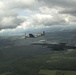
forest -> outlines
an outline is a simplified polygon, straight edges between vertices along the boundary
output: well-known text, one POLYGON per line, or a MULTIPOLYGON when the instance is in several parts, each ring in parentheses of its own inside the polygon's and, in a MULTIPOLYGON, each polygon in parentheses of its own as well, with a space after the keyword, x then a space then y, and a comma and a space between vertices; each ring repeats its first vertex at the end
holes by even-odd
POLYGON ((76 50, 72 50, 66 51, 57 52, 49 51, 51 53, 45 53, 47 52, 43 53, 44 52, 36 53, 34 50, 32 54, 29 50, 29 55, 27 54, 28 52, 27 53, 28 49, 27 51, 23 49, 24 46, 22 47, 23 46, 20 47, 7 48, 6 50, 0 50, 0 74, 3 75, 40 75, 39 73, 40 69, 53 70, 63 70, 72 71, 76 71, 76 50), (9 50, 13 49, 12 52, 9 50), (21 47, 23 48, 21 50, 21 47), (16 49, 18 48, 18 50, 16 49))

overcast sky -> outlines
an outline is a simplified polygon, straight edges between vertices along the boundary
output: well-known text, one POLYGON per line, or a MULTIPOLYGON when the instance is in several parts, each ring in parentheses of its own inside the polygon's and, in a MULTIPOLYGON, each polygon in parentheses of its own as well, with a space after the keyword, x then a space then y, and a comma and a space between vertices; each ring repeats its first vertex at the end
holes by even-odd
POLYGON ((0 0, 0 34, 11 33, 18 33, 23 32, 27 30, 31 30, 45 28, 58 28, 58 27, 63 29, 66 28, 72 29, 74 28, 75 30, 76 26, 76 0, 0 0))

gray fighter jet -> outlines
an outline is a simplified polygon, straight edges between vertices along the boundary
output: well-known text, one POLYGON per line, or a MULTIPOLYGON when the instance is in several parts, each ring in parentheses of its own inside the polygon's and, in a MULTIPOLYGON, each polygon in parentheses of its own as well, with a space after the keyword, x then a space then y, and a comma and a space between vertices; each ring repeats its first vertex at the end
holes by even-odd
POLYGON ((25 35, 25 39, 28 38, 35 38, 43 36, 45 36, 45 31, 44 31, 40 34, 34 34, 30 33, 27 35, 25 35))

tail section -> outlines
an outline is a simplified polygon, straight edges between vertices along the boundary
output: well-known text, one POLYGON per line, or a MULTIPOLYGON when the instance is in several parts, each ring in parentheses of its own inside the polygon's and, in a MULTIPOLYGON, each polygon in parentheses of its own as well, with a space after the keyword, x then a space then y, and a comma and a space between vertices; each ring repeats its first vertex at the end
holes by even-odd
POLYGON ((41 35, 45 36, 45 31, 43 31, 41 35))
POLYGON ((43 35, 45 35, 45 31, 43 31, 43 35))

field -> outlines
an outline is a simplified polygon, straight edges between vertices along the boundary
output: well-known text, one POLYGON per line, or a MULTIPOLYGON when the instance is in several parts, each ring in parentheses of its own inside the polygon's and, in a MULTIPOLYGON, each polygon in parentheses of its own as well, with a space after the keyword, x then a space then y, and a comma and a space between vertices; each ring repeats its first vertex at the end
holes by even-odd
POLYGON ((44 75, 76 75, 76 71, 69 71, 57 70, 47 70, 41 69, 39 72, 39 74, 44 75))
MULTIPOLYGON (((32 45, 29 43, 33 42, 46 39, 46 40, 53 41, 57 42, 58 40, 60 43, 61 39, 63 43, 64 42, 68 39, 70 39, 70 35, 68 34, 66 34, 66 36, 61 33, 57 34, 51 33, 47 33, 45 37, 35 38, 37 39, 31 39, 29 38, 25 40, 26 39, 19 39, 21 38, 16 36, 9 38, 11 37, 7 38, 6 37, 4 38, 0 38, 0 75, 76 75, 76 49, 73 50, 73 49, 62 51, 53 51, 49 48, 42 46, 38 46, 32 45)), ((75 40, 68 44, 76 44, 76 40, 75 40)))

